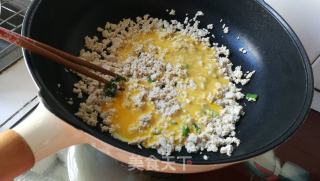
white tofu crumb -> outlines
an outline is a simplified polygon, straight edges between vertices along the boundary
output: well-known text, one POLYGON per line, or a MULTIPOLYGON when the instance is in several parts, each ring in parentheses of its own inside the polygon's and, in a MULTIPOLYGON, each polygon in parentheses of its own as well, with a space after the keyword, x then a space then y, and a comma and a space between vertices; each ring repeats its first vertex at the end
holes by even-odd
POLYGON ((196 15, 194 16, 204 16, 204 13, 201 11, 197 11, 196 15))
POLYGON ((219 22, 222 22, 224 20, 222 19, 221 18, 219 22))
POLYGON ((169 13, 169 15, 173 15, 172 16, 176 14, 174 13, 176 13, 174 9, 171 9, 169 13))
POLYGON ((237 36, 236 39, 239 40, 240 38, 241 37, 237 36))
POLYGON ((58 82, 57 87, 60 88, 61 86, 60 82, 59 84, 58 82))
POLYGON ((172 144, 174 143, 169 141, 171 140, 167 140, 165 137, 161 136, 159 137, 161 138, 159 138, 157 143, 153 146, 157 148, 157 152, 162 155, 166 155, 166 156, 170 155, 174 148, 172 144))
POLYGON ((246 54, 248 52, 243 48, 239 48, 239 50, 241 53, 246 54))
POLYGON ((207 155, 203 155, 203 159, 206 160, 208 160, 208 156, 207 155))
POLYGON ((250 79, 253 75, 255 72, 255 70, 254 70, 250 72, 249 72, 245 75, 246 79, 250 79))
POLYGON ((69 100, 66 102, 70 105, 73 105, 73 100, 69 100))
POLYGON ((257 101, 253 98, 248 98, 247 100, 250 102, 254 102, 257 101))
POLYGON ((140 125, 143 127, 147 127, 150 121, 151 121, 152 115, 150 112, 149 114, 142 116, 139 121, 140 121, 140 125))
POLYGON ((100 32, 104 31, 104 29, 100 27, 99 28, 98 26, 97 31, 100 32))
POLYGON ((195 15, 192 19, 189 20, 189 22, 193 21, 196 23, 192 26, 195 27, 195 25, 198 29, 198 26, 200 22, 199 20, 198 22, 197 18, 200 16, 204 16, 204 13, 201 11, 197 11, 195 15))
POLYGON ((229 28, 228 27, 224 27, 223 29, 223 33, 227 34, 229 32, 229 28))
POLYGON ((223 154, 228 154, 226 155, 231 156, 231 154, 233 150, 233 146, 229 144, 229 145, 224 146, 220 148, 220 153, 223 154))
POLYGON ((208 24, 207 27, 207 29, 213 29, 213 24, 208 24))

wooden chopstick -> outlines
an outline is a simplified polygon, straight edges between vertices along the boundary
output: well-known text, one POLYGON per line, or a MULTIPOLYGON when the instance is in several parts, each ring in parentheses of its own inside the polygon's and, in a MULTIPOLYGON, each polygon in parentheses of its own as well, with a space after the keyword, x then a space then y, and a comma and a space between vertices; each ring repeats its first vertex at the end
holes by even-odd
POLYGON ((86 61, 78 57, 74 56, 70 54, 57 49, 48 45, 26 37, 27 40, 32 42, 36 44, 37 45, 41 46, 41 47, 46 49, 62 57, 64 57, 73 62, 87 67, 100 72, 114 77, 118 76, 120 76, 113 72, 96 65, 92 63, 86 61))
POLYGON ((88 68, 114 77, 123 77, 113 72, 86 61, 80 58, 52 47, 43 43, 37 41, 30 38, 25 37, 0 27, 0 38, 4 40, 26 49, 32 52, 45 57, 57 63, 64 65, 69 68, 77 72, 85 75, 99 81, 104 83, 108 83, 109 81, 88 70, 88 68))

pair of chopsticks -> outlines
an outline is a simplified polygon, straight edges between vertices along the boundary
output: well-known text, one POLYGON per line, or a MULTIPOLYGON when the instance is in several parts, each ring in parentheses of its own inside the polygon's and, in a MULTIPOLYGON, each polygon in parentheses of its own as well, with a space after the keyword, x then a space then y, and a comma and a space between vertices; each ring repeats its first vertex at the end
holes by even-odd
POLYGON ((0 38, 6 41, 14 44, 18 46, 26 49, 33 53, 40 55, 66 67, 71 69, 79 73, 87 76, 100 82, 104 83, 108 83, 109 81, 102 77, 90 71, 90 69, 96 71, 109 75, 113 77, 122 77, 122 76, 94 64, 86 61, 78 57, 74 56, 70 54, 57 49, 48 45, 18 34, 4 28, 0 27, 0 38))

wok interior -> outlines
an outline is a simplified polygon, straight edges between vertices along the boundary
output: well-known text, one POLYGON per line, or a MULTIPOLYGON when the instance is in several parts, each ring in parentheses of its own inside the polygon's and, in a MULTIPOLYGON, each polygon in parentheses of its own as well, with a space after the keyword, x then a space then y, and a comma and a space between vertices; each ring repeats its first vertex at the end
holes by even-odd
MULTIPOLYGON (((241 160, 264 152, 274 147, 285 140, 302 121, 306 112, 310 95, 310 72, 306 72, 306 61, 287 31, 259 3, 249 0, 240 1, 224 0, 201 0, 197 1, 189 0, 177 0, 173 1, 167 0, 103 1, 65 1, 61 4, 53 0, 39 1, 35 0, 34 4, 24 25, 24 33, 33 38, 79 56, 79 51, 83 45, 83 38, 87 35, 97 35, 96 27, 104 25, 106 21, 116 23, 123 18, 141 16, 148 13, 153 17, 168 19, 176 19, 183 21, 186 12, 192 17, 199 10, 203 11, 205 16, 199 18, 203 27, 210 23, 214 24, 214 33, 216 37, 214 41, 227 46, 231 52, 230 58, 234 65, 242 65, 245 70, 256 70, 254 77, 248 85, 243 88, 245 92, 251 92, 259 94, 259 100, 255 103, 247 103, 244 107, 246 114, 240 121, 237 128, 237 137, 241 140, 241 144, 233 153, 231 157, 211 152, 205 153, 210 159, 204 160, 201 154, 191 154, 193 163, 198 164, 221 163, 241 160), (229 27, 230 31, 227 35, 222 33, 221 27, 224 22, 229 27), (176 16, 170 16, 164 11, 168 9, 176 9, 176 16), (243 54, 237 50, 243 46, 249 53, 243 54), (222 17, 223 23, 218 22, 222 17), (235 39, 240 35, 240 40, 235 39)), ((146 156, 153 155, 166 161, 152 149, 140 149, 135 146, 131 146, 114 138, 108 134, 100 132, 98 128, 88 126, 73 115, 77 108, 79 101, 72 92, 73 83, 79 78, 70 72, 66 72, 63 67, 26 52, 26 58, 30 69, 40 89, 40 94, 49 109, 64 120, 72 125, 89 133, 106 142, 123 149, 146 156), (65 98, 73 97, 75 104, 71 106, 67 104, 65 98), (56 87, 59 82, 62 88, 56 87)), ((175 152, 173 156, 191 156, 184 149, 180 152, 175 152)))

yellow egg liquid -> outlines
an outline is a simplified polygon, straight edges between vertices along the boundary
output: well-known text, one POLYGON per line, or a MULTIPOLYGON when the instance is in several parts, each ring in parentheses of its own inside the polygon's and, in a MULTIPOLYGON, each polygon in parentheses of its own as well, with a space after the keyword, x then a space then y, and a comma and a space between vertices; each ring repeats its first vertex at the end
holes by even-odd
MULTIPOLYGON (((169 118, 164 118, 160 115, 156 113, 154 104, 150 101, 139 109, 129 108, 124 105, 125 100, 128 95, 132 95, 136 92, 127 90, 118 92, 113 102, 108 102, 103 105, 103 111, 112 108, 116 109, 116 113, 111 120, 112 124, 118 126, 112 134, 121 140, 128 142, 132 142, 144 138, 142 145, 148 147, 157 141, 158 136, 173 137, 176 144, 183 144, 186 138, 183 132, 183 127, 188 127, 188 134, 193 133, 198 134, 203 130, 205 126, 199 118, 204 113, 209 115, 214 113, 219 114, 221 107, 217 105, 207 98, 209 94, 215 95, 217 88, 217 83, 222 85, 229 83, 222 76, 218 74, 218 70, 214 48, 206 46, 205 44, 190 36, 177 32, 170 34, 171 36, 161 37, 161 30, 154 30, 150 32, 138 34, 124 42, 121 47, 117 50, 116 55, 118 61, 124 61, 134 50, 134 45, 143 45, 147 48, 150 44, 166 51, 164 58, 164 62, 174 65, 178 63, 187 67, 188 78, 193 80, 197 85, 196 89, 187 88, 178 90, 179 94, 177 98, 180 103, 184 103, 187 101, 192 101, 169 118), (154 113, 148 127, 139 131, 133 131, 129 128, 139 123, 139 119, 144 115, 151 112, 154 113), (156 128, 160 133, 152 132, 156 128)), ((151 83, 143 80, 142 84, 146 87, 150 87, 151 83)), ((126 86, 131 83, 126 81, 126 86)), ((144 52, 149 52, 145 48, 144 52)), ((155 57, 160 56, 155 54, 155 57)))

